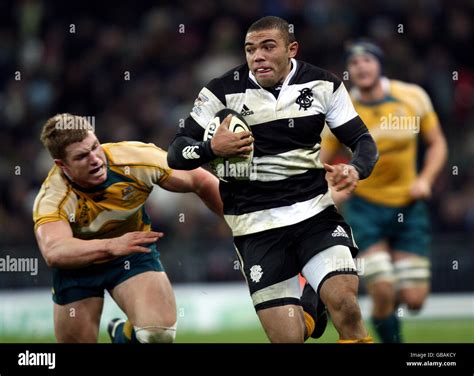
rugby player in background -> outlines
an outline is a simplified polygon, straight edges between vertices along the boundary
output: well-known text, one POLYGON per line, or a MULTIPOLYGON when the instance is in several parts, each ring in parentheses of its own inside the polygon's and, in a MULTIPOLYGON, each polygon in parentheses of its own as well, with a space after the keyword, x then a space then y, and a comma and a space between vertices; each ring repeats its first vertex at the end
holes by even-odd
MULTIPOLYGON (((428 212, 424 201, 430 197, 433 185, 447 158, 447 145, 429 97, 423 89, 416 85, 386 78, 382 73, 384 55, 381 49, 372 42, 360 41, 347 46, 347 67, 353 88, 350 92, 355 108, 375 139, 380 154, 380 158, 370 177, 359 183, 353 194, 333 191, 333 198, 338 205, 343 202, 344 216, 352 228, 364 262, 363 280, 373 301, 372 323, 381 341, 386 343, 402 341, 399 317, 396 311, 398 302, 404 303, 412 311, 420 311, 428 294, 430 286, 430 269, 429 252, 430 234, 428 212), (417 143, 419 132, 426 145, 423 167, 420 172, 416 172, 417 143)), ((326 162, 331 163, 341 145, 329 132, 323 132, 321 159, 326 162)))

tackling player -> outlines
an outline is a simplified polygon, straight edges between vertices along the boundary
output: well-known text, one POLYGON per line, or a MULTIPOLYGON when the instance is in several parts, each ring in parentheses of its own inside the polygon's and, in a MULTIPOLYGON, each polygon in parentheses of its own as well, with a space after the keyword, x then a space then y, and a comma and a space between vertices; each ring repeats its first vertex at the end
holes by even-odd
POLYGON ((155 184, 173 192, 195 192, 215 213, 222 214, 222 203, 219 197, 217 178, 202 169, 190 171, 173 171, 167 165, 166 152, 152 144, 137 142, 121 142, 101 145, 92 130, 90 123, 84 118, 68 114, 51 117, 42 128, 41 140, 53 158, 55 163, 36 198, 33 211, 36 238, 43 256, 53 273, 53 290, 55 334, 58 342, 97 342, 100 319, 103 306, 104 290, 108 290, 111 296, 128 317, 128 321, 114 320, 108 326, 113 342, 173 342, 176 332, 176 307, 172 288, 161 263, 155 242, 164 235, 152 230, 144 205, 155 184))
MULTIPOLYGON (((428 213, 424 200, 430 197, 432 186, 446 160, 447 152, 446 142, 429 98, 423 89, 416 85, 389 79, 383 76, 383 53, 379 47, 367 41, 360 41, 349 46, 347 50, 347 66, 352 84, 351 96, 356 109, 374 137, 381 157, 369 179, 360 182, 350 199, 344 205, 344 215, 354 231, 355 238, 362 252, 365 272, 363 276, 367 289, 373 301, 372 321, 375 329, 382 342, 398 342, 402 340, 398 315, 395 311, 398 302, 405 303, 410 310, 420 310, 429 292, 430 278, 429 244, 430 240, 428 213), (422 171, 416 173, 417 140, 419 132, 427 146, 422 171)), ((340 146, 339 142, 329 134, 322 141, 322 159, 330 162, 340 146)), ((345 193, 332 192, 335 202, 343 202, 349 196, 345 193)))

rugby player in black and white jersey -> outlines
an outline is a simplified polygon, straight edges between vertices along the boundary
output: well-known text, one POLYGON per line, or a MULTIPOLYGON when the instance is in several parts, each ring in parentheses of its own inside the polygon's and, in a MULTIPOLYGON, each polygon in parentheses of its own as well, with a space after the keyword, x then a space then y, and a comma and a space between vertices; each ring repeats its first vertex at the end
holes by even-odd
POLYGON ((253 176, 252 180, 220 181, 220 191, 224 206, 225 218, 233 233, 235 245, 257 314, 271 342, 302 342, 309 336, 320 336, 324 327, 324 302, 340 337, 340 342, 372 342, 364 326, 357 299, 358 277, 353 259, 358 251, 351 230, 335 207, 327 182, 338 191, 352 191, 359 180, 369 176, 377 160, 377 148, 366 127, 354 109, 343 83, 329 72, 295 59, 299 47, 286 20, 270 16, 256 21, 247 31, 244 47, 247 63, 209 82, 201 91, 189 116, 169 147, 168 160, 170 168, 190 170, 219 157, 245 156, 254 151, 252 164, 253 176), (340 141, 352 149, 354 158, 347 164, 323 165, 320 160, 320 134, 326 122, 340 141), (228 130, 230 116, 224 120, 211 140, 202 141, 206 126, 216 113, 225 108, 235 110, 244 116, 252 132, 233 133, 228 130), (308 282, 301 296, 298 278, 300 272, 308 282))

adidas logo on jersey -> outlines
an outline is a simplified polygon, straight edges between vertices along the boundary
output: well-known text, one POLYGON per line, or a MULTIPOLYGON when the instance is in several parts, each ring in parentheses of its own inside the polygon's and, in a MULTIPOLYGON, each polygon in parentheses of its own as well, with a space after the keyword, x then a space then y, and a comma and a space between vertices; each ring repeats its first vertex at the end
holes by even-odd
POLYGON ((187 146, 182 150, 182 154, 185 159, 199 159, 200 157, 200 155, 195 152, 199 149, 199 146, 187 146))
POLYGON ((338 225, 336 229, 332 232, 332 237, 344 237, 349 238, 345 230, 339 225, 338 225))
POLYGON ((241 116, 247 116, 252 115, 255 113, 251 110, 244 104, 241 111, 241 116))

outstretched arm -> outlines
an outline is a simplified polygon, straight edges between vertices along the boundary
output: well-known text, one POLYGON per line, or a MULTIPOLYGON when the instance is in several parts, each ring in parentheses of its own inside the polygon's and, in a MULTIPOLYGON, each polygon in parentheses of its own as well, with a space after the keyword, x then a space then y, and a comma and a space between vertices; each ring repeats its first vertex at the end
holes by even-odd
POLYGON ((159 238, 163 236, 163 233, 137 231, 128 233, 116 238, 85 240, 74 238, 72 231, 68 223, 60 220, 61 221, 48 222, 39 226, 35 232, 38 244, 45 260, 48 266, 65 269, 71 269, 83 267, 95 262, 102 261, 107 261, 113 258, 139 252, 140 253, 148 253, 151 251, 143 245, 156 242, 159 238))
POLYGON ((197 194, 206 205, 210 209, 218 215, 223 217, 223 203, 222 203, 219 191, 219 183, 216 177, 202 168, 198 168, 193 170, 187 171, 173 170, 169 178, 168 178, 159 185, 164 189, 174 192, 193 192, 197 194))

